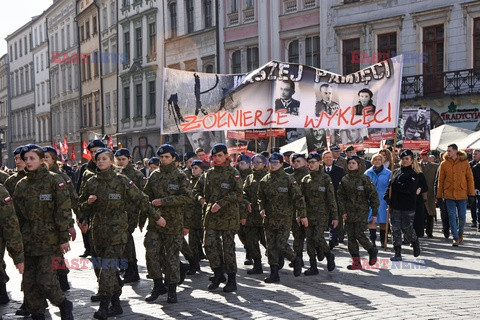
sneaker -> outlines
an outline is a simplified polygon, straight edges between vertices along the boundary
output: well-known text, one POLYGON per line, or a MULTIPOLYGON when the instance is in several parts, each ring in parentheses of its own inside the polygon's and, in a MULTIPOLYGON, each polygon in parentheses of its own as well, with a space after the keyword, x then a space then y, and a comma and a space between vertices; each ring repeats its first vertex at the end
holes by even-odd
POLYGON ((453 247, 458 247, 460 243, 459 239, 456 239, 455 241, 455 238, 452 244, 453 247))

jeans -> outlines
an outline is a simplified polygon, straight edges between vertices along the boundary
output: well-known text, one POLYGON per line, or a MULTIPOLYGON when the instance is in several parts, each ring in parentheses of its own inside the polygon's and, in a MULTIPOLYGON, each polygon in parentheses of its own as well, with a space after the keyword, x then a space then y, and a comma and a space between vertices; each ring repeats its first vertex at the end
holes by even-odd
POLYGON ((466 219, 466 214, 467 200, 454 200, 446 199, 445 201, 448 212, 450 228, 453 236, 454 240, 457 240, 459 236, 459 233, 464 234, 464 227, 466 219), (458 228, 457 225, 457 209, 458 211, 458 228))

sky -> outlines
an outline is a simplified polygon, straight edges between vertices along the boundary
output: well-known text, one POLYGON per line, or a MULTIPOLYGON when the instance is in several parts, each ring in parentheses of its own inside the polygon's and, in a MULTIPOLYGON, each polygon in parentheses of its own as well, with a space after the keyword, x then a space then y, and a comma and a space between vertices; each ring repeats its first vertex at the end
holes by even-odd
POLYGON ((7 43, 4 39, 31 20, 32 17, 40 14, 48 8, 53 2, 53 0, 16 0, 12 1, 2 0, 2 8, 0 11, 0 57, 7 52, 7 43))

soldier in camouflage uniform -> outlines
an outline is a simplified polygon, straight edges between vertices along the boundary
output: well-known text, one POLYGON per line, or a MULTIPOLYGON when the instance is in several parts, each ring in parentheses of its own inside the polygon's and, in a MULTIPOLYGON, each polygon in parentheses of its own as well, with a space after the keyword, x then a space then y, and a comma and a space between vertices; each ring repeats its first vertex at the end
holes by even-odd
MULTIPOLYGON (((124 256, 128 261, 128 267, 125 271, 123 282, 126 283, 131 283, 140 280, 138 272, 137 260, 136 256, 135 245, 132 235, 138 224, 139 212, 139 208, 132 203, 127 203, 128 221, 128 240, 125 249, 124 256)), ((124 175, 134 182, 137 187, 141 190, 143 190, 146 182, 146 179, 142 172, 134 168, 133 164, 131 162, 131 156, 129 150, 125 148, 121 148, 116 151, 115 154, 116 165, 121 169, 120 173, 124 175)))
POLYGON ((189 180, 190 179, 192 178, 192 165, 193 161, 197 160, 197 156, 196 156, 195 152, 191 151, 184 153, 183 159, 185 166, 185 167, 183 170, 189 180))
POLYGON ((258 190, 260 181, 268 172, 266 169, 267 159, 258 153, 252 158, 253 169, 253 173, 247 176, 244 183, 243 188, 244 199, 247 201, 247 217, 244 228, 246 239, 246 246, 247 252, 249 252, 254 261, 254 265, 252 269, 247 271, 247 274, 262 274, 263 270, 261 260, 261 253, 259 244, 264 236, 263 225, 263 220, 260 214, 258 206, 258 190))
POLYGON ((25 253, 25 271, 22 282, 27 310, 31 313, 33 319, 45 319, 45 299, 47 298, 60 309, 62 319, 73 319, 72 308, 72 303, 66 299, 62 291, 55 271, 52 267, 52 261, 60 252, 65 253, 70 250, 69 241, 69 226, 72 218, 70 197, 63 178, 59 175, 49 172, 43 163, 44 153, 38 145, 28 145, 23 147, 20 155, 25 162, 27 174, 17 183, 13 197, 18 209, 17 214, 21 229, 25 253))
POLYGON ((214 167, 209 169, 205 174, 205 181, 202 191, 198 182, 194 188, 194 194, 201 204, 206 204, 206 208, 204 222, 204 241, 205 251, 214 275, 208 288, 210 290, 214 290, 218 288, 220 284, 226 280, 224 272, 228 273, 228 281, 222 290, 225 292, 232 292, 237 290, 236 281, 236 272, 237 270, 234 238, 240 224, 239 209, 238 204, 243 200, 242 193, 242 184, 239 172, 230 165, 226 144, 216 144, 211 150, 211 154, 214 167))
POLYGON ((80 198, 80 210, 82 215, 92 217, 91 222, 92 243, 98 256, 92 258, 92 262, 95 268, 100 268, 98 280, 99 286, 98 292, 101 297, 99 310, 93 314, 95 319, 106 319, 123 313, 120 303, 121 288, 123 284, 120 278, 118 268, 127 264, 126 259, 122 259, 128 236, 128 219, 127 204, 132 203, 143 212, 149 213, 153 211, 147 196, 136 187, 135 183, 125 176, 114 172, 114 154, 109 148, 99 148, 95 154, 95 159, 97 166, 97 170, 94 176, 88 179, 84 185, 84 191, 80 198), (109 310, 110 301, 112 305, 109 310))
MULTIPOLYGON (((24 252, 22 238, 18 221, 10 195, 4 186, 0 183, 0 256, 3 257, 5 248, 6 247, 14 263, 21 274, 23 274, 24 268, 24 252)), ((1 299, 0 304, 4 304, 9 302, 9 298, 6 291, 6 285, 7 279, 4 275, 0 274, 0 295, 1 299)))
MULTIPOLYGON (((245 181, 248 175, 252 174, 251 163, 251 159, 248 155, 242 154, 237 158, 237 170, 239 171, 242 181, 242 186, 245 181)), ((244 265, 253 265, 253 257, 246 244, 248 240, 245 231, 245 226, 241 222, 238 232, 238 236, 244 247, 246 253, 246 257, 244 261, 244 265)), ((246 200, 238 204, 240 212, 247 212, 247 204, 246 200)))
MULTIPOLYGON (((156 207, 155 215, 148 216, 149 222, 144 242, 146 250, 146 257, 148 277, 154 280, 154 286, 150 295, 145 300, 149 302, 156 300, 158 296, 167 292, 164 284, 168 285, 168 292, 167 303, 177 303, 176 288, 177 284, 180 280, 180 266, 179 251, 182 245, 184 228, 183 223, 185 205, 189 204, 192 200, 186 175, 178 170, 175 164, 175 149, 169 143, 158 147, 157 154, 160 158, 161 164, 160 169, 152 172, 144 189, 154 207, 156 207), (157 216, 161 219, 162 225, 156 224, 157 216), (162 268, 165 272, 165 284, 163 282, 162 268)), ((146 214, 140 214, 139 226, 142 231, 147 218, 146 214)))
MULTIPOLYGON (((301 260, 302 267, 304 266, 303 257, 303 252, 304 244, 306 236, 306 232, 305 228, 301 224, 297 223, 297 218, 294 211, 292 214, 292 234, 294 238, 293 245, 293 249, 297 255, 301 260)), ((307 167, 307 162, 304 154, 295 153, 291 155, 291 164, 294 170, 291 175, 294 177, 295 181, 299 184, 306 175, 310 173, 307 167)), ((290 264, 291 268, 293 266, 290 264)))
POLYGON ((377 191, 372 181, 366 176, 360 172, 359 167, 361 162, 359 157, 355 155, 349 157, 347 161, 348 168, 348 172, 342 179, 338 189, 338 196, 340 212, 343 216, 348 239, 348 250, 352 257, 352 264, 347 267, 349 269, 361 269, 362 265, 360 259, 358 242, 369 252, 369 265, 375 265, 377 258, 377 250, 366 236, 364 232, 367 230, 369 208, 372 208, 372 223, 375 223, 379 203, 377 191))
POLYGON ((257 195, 260 214, 264 220, 264 224, 267 246, 268 261, 271 269, 271 274, 265 280, 266 283, 280 282, 278 271, 279 269, 279 254, 292 261, 295 276, 301 275, 301 258, 297 256, 288 243, 292 221, 291 216, 292 211, 296 213, 296 217, 300 218, 300 222, 303 226, 308 227, 308 220, 306 216, 305 202, 298 184, 293 177, 287 174, 283 169, 283 156, 278 153, 272 153, 269 159, 270 167, 270 172, 260 180, 257 195))
POLYGON ((302 179, 301 184, 302 193, 305 199, 309 224, 308 228, 306 228, 307 250, 310 260, 310 268, 304 273, 306 276, 318 274, 316 257, 321 262, 325 256, 327 259, 327 267, 328 271, 333 271, 335 267, 334 255, 331 251, 322 233, 327 229, 330 215, 332 218, 332 224, 336 227, 338 220, 338 215, 333 184, 330 177, 323 169, 320 164, 321 158, 320 154, 316 152, 311 152, 307 158, 309 166, 310 173, 302 179))

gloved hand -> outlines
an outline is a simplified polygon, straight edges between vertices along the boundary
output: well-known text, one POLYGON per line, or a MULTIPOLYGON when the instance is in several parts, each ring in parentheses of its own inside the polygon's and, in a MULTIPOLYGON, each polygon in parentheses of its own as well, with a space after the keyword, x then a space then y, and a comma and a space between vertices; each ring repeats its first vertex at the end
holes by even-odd
POLYGON ((469 196, 468 198, 468 202, 470 205, 471 207, 472 203, 473 205, 476 199, 475 196, 469 196))

